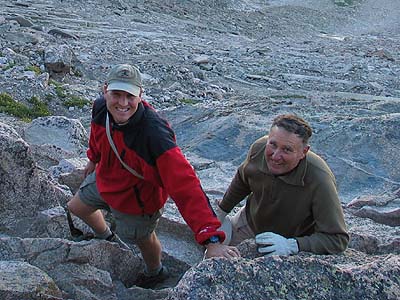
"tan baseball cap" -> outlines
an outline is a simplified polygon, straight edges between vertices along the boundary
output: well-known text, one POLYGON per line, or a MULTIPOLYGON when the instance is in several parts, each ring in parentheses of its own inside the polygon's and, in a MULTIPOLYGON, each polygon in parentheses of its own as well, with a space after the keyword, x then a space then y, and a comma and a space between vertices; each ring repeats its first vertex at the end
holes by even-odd
POLYGON ((125 91, 135 96, 139 96, 142 85, 142 81, 140 72, 138 68, 134 66, 127 64, 118 64, 111 69, 108 74, 107 79, 108 87, 107 85, 107 90, 120 90, 125 91))

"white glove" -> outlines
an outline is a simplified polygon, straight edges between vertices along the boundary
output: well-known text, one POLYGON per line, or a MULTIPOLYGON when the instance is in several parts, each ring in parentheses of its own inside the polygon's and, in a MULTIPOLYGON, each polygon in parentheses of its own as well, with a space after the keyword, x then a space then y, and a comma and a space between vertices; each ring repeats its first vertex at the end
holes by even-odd
POLYGON ((274 255, 286 255, 297 254, 299 251, 298 245, 296 240, 292 238, 288 239, 280 235, 276 234, 272 232, 264 232, 256 235, 255 240, 258 246, 258 252, 263 253, 267 256, 274 255))

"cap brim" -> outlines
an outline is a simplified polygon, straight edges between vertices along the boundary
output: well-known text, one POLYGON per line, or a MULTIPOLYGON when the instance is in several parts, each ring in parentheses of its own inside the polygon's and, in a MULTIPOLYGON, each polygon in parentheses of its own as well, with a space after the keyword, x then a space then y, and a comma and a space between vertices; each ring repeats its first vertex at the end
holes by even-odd
POLYGON ((107 89, 108 90, 118 90, 127 92, 135 96, 139 96, 140 94, 140 87, 133 85, 129 83, 123 82, 112 82, 108 84, 107 89))

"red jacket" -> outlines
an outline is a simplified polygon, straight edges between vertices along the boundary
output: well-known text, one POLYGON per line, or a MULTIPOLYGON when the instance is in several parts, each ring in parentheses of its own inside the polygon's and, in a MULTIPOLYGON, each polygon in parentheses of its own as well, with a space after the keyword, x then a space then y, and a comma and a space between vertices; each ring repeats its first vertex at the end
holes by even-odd
POLYGON ((87 152, 88 158, 96 164, 96 179, 98 191, 110 207, 124 213, 139 215, 144 214, 152 214, 164 206, 169 195, 173 199, 185 221, 195 234, 197 242, 202 243, 213 235, 218 235, 222 241, 225 237, 222 231, 216 229, 221 225, 210 205, 209 200, 202 189, 200 182, 192 167, 176 144, 174 132, 166 121, 146 102, 142 101, 137 110, 126 125, 120 126, 114 123, 110 114, 110 129, 113 140, 122 160, 129 166, 143 176, 143 180, 133 175, 123 167, 110 146, 106 133, 105 124, 107 111, 104 96, 95 101, 93 106, 89 148, 87 152))

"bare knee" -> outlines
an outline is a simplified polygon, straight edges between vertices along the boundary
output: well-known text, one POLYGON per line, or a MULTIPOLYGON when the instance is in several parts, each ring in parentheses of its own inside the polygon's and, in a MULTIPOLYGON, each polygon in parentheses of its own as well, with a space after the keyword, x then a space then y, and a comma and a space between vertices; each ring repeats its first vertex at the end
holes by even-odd
POLYGON ((71 212, 75 214, 78 209, 77 209, 79 205, 79 202, 81 202, 80 197, 79 199, 78 193, 72 197, 70 201, 67 202, 67 207, 69 210, 71 212))
POLYGON ((77 192, 67 204, 68 210, 77 216, 82 217, 83 217, 91 214, 97 210, 96 208, 89 206, 84 203, 83 203, 78 194, 77 192))

